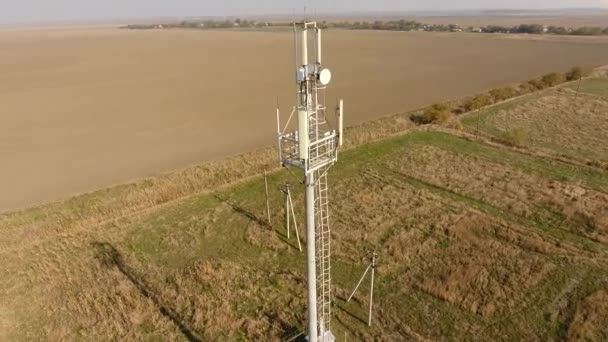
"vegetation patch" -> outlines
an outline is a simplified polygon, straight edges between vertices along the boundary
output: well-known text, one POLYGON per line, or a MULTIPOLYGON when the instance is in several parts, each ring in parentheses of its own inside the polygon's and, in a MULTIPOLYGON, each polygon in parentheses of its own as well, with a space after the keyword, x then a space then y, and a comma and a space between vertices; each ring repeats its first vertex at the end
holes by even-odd
POLYGON ((510 144, 517 146, 527 146, 557 155, 563 155, 584 161, 594 165, 600 166, 608 161, 608 148, 604 142, 605 134, 608 130, 608 122, 604 116, 608 111, 608 101, 600 97, 575 92, 567 87, 556 91, 552 91, 539 98, 531 98, 506 108, 489 110, 480 117, 475 118, 471 117, 464 121, 471 131, 480 130, 500 138, 510 144))
POLYGON ((573 321, 568 330, 568 339, 573 340, 604 340, 608 339, 608 289, 603 289, 591 294, 585 298, 578 304, 573 321))
MULTIPOLYGON (((554 340, 566 338, 604 339, 608 232, 608 173, 603 169, 530 153, 539 143, 532 130, 527 151, 432 131, 416 131, 405 134, 389 125, 403 121, 404 115, 385 120, 387 126, 378 132, 372 125, 355 128, 350 149, 340 154, 340 162, 330 170, 334 300, 332 329, 336 336, 362 340, 554 340), (369 251, 378 251, 373 326, 366 326, 368 284, 363 284, 353 301, 345 302, 366 266, 369 251)), ((219 163, 71 199, 67 202, 2 216, 1 252, 0 319, 0 337, 10 340, 285 340, 299 334, 305 328, 305 254, 298 250, 293 229, 287 239, 282 185, 291 183, 301 241, 305 245, 302 175, 284 170, 268 173, 270 215, 267 219, 263 171, 274 158, 272 151, 264 151, 261 158, 231 160, 248 168, 231 169, 229 164, 219 163)), ((572 93, 565 91, 502 105, 486 119, 500 129, 500 116, 540 101, 561 106, 572 93)), ((600 144, 590 144, 588 154, 603 154, 600 144)), ((581 95, 585 103, 594 103, 598 96, 581 95)), ((528 118, 523 110, 516 117, 528 118)))

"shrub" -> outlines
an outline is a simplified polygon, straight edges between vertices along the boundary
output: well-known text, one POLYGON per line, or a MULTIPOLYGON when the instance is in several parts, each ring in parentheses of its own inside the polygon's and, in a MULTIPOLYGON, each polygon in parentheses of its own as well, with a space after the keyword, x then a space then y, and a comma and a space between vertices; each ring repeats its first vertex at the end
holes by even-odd
POLYGON ((567 29, 565 27, 561 26, 550 26, 548 29, 548 33, 559 35, 566 35, 569 33, 567 29))
POLYGON ((511 29, 507 27, 495 25, 487 25, 483 30, 484 32, 493 33, 510 33, 511 31, 511 29))
POLYGON ((573 67, 572 69, 565 74, 566 80, 569 81, 577 80, 583 77, 583 72, 582 68, 578 67, 573 67))
POLYGON ((462 131, 464 130, 464 126, 459 119, 455 118, 457 119, 451 120, 449 121, 446 126, 449 128, 460 131, 462 131))
POLYGON ((602 28, 598 27, 581 27, 576 29, 571 32, 572 35, 591 36, 600 35, 603 33, 602 28))
POLYGON ((503 87, 505 88, 500 88, 494 89, 490 91, 490 95, 494 100, 494 102, 497 102, 505 100, 517 96, 517 90, 511 87, 503 87))
POLYGON ((491 104, 492 104, 492 99, 489 95, 485 94, 481 94, 476 96, 475 96, 466 100, 464 104, 464 107, 466 111, 473 111, 482 108, 491 104))
POLYGON ((520 33, 535 34, 541 34, 545 31, 543 25, 537 24, 523 24, 518 26, 517 26, 512 29, 512 32, 520 33))
POLYGON ((565 79, 563 74, 558 73, 549 73, 551 74, 547 74, 542 77, 541 82, 544 83, 545 87, 553 87, 558 85, 564 82, 565 79))
POLYGON ((546 88, 547 86, 542 80, 536 79, 534 79, 527 82, 528 85, 535 90, 541 90, 546 88))
POLYGON ((420 124, 440 123, 444 123, 448 121, 453 115, 450 111, 447 105, 443 104, 435 104, 426 109, 422 114, 415 115, 411 118, 415 123, 420 124))
POLYGON ((515 128, 504 132, 503 137, 508 144, 512 146, 524 146, 528 143, 529 139, 529 133, 527 129, 523 128, 515 128))
POLYGON ((583 77, 589 76, 591 72, 590 71, 590 70, 579 67, 573 67, 572 69, 565 74, 566 80, 571 81, 578 80, 583 77))
POLYGON ((520 95, 531 93, 537 90, 536 86, 529 81, 528 82, 520 84, 518 87, 518 91, 520 95))

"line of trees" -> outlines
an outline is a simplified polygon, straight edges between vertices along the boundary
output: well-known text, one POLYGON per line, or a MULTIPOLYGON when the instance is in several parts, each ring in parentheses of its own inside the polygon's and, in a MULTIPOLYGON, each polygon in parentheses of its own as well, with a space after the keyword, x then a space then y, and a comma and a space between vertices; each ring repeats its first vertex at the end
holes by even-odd
POLYGON ((550 73, 538 78, 533 79, 515 86, 502 87, 491 90, 489 92, 480 94, 467 98, 460 102, 435 104, 427 108, 423 111, 412 116, 411 120, 418 124, 429 124, 433 123, 442 124, 447 122, 456 115, 477 110, 490 105, 498 103, 502 101, 559 85, 565 82, 578 80, 590 73, 580 67, 574 67, 567 72, 563 73, 550 73))
POLYGON ((233 20, 228 19, 219 21, 217 20, 194 20, 156 24, 134 24, 125 26, 121 28, 128 29, 171 29, 175 28, 188 29, 215 29, 236 28, 240 27, 247 28, 274 26, 273 24, 266 22, 255 21, 237 18, 233 20))
POLYGON ((591 27, 569 28, 562 26, 545 26, 538 24, 525 24, 511 27, 492 25, 482 28, 483 32, 492 33, 514 33, 537 34, 573 35, 584 36, 591 36, 608 35, 608 27, 602 29, 601 27, 591 27))
POLYGON ((462 30, 459 25, 451 24, 447 25, 441 24, 425 24, 415 21, 402 19, 398 21, 380 21, 368 22, 364 21, 346 22, 322 22, 320 27, 331 28, 355 29, 366 30, 380 30, 403 31, 425 31, 446 32, 462 30))
MULTIPOLYGON (((354 21, 330 22, 324 21, 319 25, 323 28, 335 28, 361 30, 417 31, 442 32, 463 32, 499 33, 540 34, 572 35, 583 36, 587 36, 608 35, 608 28, 592 27, 569 28, 561 26, 545 26, 538 24, 524 24, 511 27, 496 25, 490 25, 482 27, 471 27, 464 28, 455 24, 426 24, 411 20, 400 19, 402 20, 383 21, 377 20, 372 22, 364 21, 354 21)), ((256 28, 272 26, 288 26, 291 24, 285 23, 273 23, 249 20, 237 18, 238 19, 228 19, 219 21, 215 20, 193 20, 160 24, 130 25, 122 27, 128 29, 167 29, 174 28, 197 29, 215 29, 240 27, 245 28, 256 28)))
POLYGON ((471 26, 464 28, 455 24, 426 24, 415 21, 401 19, 397 21, 380 21, 368 22, 364 21, 346 22, 332 22, 328 23, 324 22, 323 26, 331 28, 374 30, 409 31, 453 32, 458 32, 462 31, 467 32, 494 33, 536 34, 574 35, 585 36, 608 35, 608 27, 603 28, 599 27, 589 27, 571 28, 560 26, 546 26, 539 24, 524 24, 513 26, 490 25, 481 27, 475 27, 471 26))

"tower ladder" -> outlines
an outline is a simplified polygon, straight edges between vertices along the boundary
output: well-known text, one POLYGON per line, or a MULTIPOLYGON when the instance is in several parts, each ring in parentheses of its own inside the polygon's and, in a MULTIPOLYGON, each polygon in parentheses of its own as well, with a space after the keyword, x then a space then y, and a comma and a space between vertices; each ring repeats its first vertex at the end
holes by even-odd
POLYGON ((316 240, 317 280, 317 309, 319 332, 321 336, 330 331, 331 311, 331 234, 329 219, 329 200, 327 171, 329 167, 324 167, 316 171, 315 198, 316 240))

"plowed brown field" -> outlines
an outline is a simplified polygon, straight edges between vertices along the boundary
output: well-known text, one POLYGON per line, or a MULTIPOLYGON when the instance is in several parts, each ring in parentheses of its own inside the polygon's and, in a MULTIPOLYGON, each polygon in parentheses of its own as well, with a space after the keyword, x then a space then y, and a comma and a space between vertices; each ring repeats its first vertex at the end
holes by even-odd
MULTIPOLYGON (((274 140, 274 108, 277 96, 284 111, 290 110, 292 99, 291 33, 217 31, 127 31, 111 29, 0 32, 0 194, 0 211, 26 206, 188 165, 202 160, 218 158, 272 144, 274 140)), ((353 124, 391 113, 412 109, 449 98, 458 97, 496 86, 527 79, 550 71, 562 71, 574 65, 594 66, 607 63, 608 39, 601 38, 533 40, 487 35, 378 32, 331 31, 326 34, 325 64, 334 70, 335 79, 328 97, 330 107, 338 95, 344 97, 347 105, 347 124, 353 124)))

